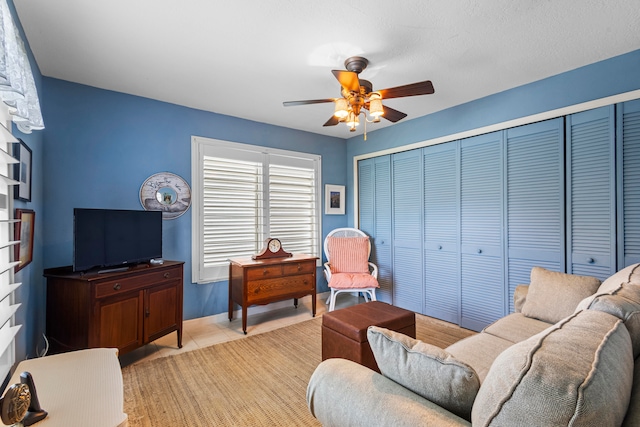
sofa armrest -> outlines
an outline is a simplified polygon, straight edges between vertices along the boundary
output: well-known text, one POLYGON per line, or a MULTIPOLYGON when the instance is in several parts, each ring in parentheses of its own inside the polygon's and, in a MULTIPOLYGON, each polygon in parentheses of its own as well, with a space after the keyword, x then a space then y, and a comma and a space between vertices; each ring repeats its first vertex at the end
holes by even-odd
POLYGON ((526 300, 527 294, 529 289, 529 285, 517 285, 514 291, 514 312, 518 313, 521 312, 523 306, 526 300))
POLYGON ((307 390, 307 403, 312 414, 325 426, 359 426, 388 425, 393 427, 424 425, 434 425, 449 427, 472 426, 469 422, 408 390, 391 380, 357 363, 343 359, 327 359, 317 367, 310 380, 307 390))

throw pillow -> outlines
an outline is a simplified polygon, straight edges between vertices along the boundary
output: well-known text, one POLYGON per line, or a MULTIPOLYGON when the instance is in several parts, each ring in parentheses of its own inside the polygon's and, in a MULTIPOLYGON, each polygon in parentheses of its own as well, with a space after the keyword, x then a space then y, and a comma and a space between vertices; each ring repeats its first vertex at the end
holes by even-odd
POLYGON ((472 426, 613 426, 622 424, 629 403, 633 378, 634 365, 629 334, 620 320, 604 312, 587 310, 569 317, 544 331, 507 349, 496 358, 482 384, 472 410, 472 426))
POLYGON ((331 271, 333 273, 369 273, 368 261, 369 255, 369 238, 365 236, 361 237, 327 237, 327 248, 331 271))
POLYGON ((458 360, 441 348, 413 339, 407 336, 381 327, 371 326, 367 332, 367 337, 379 369, 383 375, 415 393, 461 417, 469 420, 472 406, 480 386, 480 380, 474 369, 465 363, 458 360))
POLYGON ((595 293, 601 282, 596 277, 574 275, 551 271, 545 269, 541 267, 533 267, 531 271, 531 280, 526 299, 522 307, 522 312, 525 316, 534 318, 551 323, 555 323, 572 314, 580 302, 585 298, 595 293))
POLYGON ((609 294, 599 295, 592 299, 587 309, 602 311, 608 313, 617 317, 623 321, 629 332, 631 339, 633 349, 634 359, 640 354, 640 284, 636 283, 624 283, 617 289, 609 294))

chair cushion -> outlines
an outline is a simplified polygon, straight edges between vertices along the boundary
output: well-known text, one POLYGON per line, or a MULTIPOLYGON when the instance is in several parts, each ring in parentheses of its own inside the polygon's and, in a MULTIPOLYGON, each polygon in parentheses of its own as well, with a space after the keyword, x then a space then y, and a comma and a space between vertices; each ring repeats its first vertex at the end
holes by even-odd
POLYGON ((368 273, 332 273, 328 286, 331 288, 340 289, 353 289, 374 288, 378 288, 379 285, 376 279, 368 273))
POLYGON ((634 365, 629 334, 620 320, 604 312, 587 310, 571 316, 539 334, 512 346, 497 357, 477 394, 472 411, 472 425, 479 426, 612 426, 621 424, 625 416, 631 393, 634 365))
POLYGON ((368 262, 369 254, 369 238, 365 236, 360 237, 327 237, 327 246, 328 256, 332 273, 369 273, 369 268, 368 262))
POLYGON ((382 375, 396 382, 417 394, 463 418, 470 419, 471 408, 480 386, 480 381, 474 369, 457 359, 441 348, 419 341, 393 331, 375 326, 370 326, 367 333, 368 340, 382 375))
POLYGON ((531 271, 531 280, 526 299, 522 307, 522 312, 525 316, 534 318, 551 323, 555 323, 565 318, 573 313, 579 303, 585 298, 595 293, 601 282, 596 277, 574 275, 551 271, 545 269, 541 267, 533 267, 531 271))

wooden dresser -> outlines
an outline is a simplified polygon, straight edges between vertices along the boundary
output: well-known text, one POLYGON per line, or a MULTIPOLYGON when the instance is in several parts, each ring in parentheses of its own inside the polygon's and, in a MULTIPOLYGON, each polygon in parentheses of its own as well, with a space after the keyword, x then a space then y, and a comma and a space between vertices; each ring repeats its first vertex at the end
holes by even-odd
POLYGON ((54 268, 45 270, 44 275, 47 279, 47 300, 46 327, 51 353, 57 353, 88 348, 107 347, 118 348, 121 355, 172 332, 177 331, 177 346, 182 348, 183 302, 183 262, 166 261, 161 265, 140 264, 123 271, 104 273, 73 273, 71 267, 54 268))
POLYGON ((274 258, 262 260, 254 260, 250 258, 238 258, 229 260, 229 320, 233 319, 234 302, 242 307, 242 330, 246 334, 246 325, 247 307, 251 305, 262 305, 288 299, 294 299, 294 304, 297 308, 297 299, 307 295, 312 295, 312 317, 316 314, 316 257, 300 254, 285 258, 274 258))

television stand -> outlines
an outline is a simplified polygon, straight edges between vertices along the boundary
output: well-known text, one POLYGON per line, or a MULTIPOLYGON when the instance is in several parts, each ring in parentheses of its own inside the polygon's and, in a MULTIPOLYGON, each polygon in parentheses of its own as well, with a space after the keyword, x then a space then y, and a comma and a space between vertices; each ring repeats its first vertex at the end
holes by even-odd
POLYGON ((129 270, 129 267, 127 266, 125 267, 119 267, 106 269, 100 270, 99 269, 98 274, 102 274, 116 272, 121 272, 129 270))
POLYGON ((142 264, 130 266, 126 270, 100 274, 94 272, 82 274, 73 271, 71 266, 47 269, 43 272, 47 279, 46 308, 46 328, 52 354, 81 349, 102 347, 117 348, 122 355, 170 333, 177 332, 177 347, 182 348, 183 302, 183 261, 165 261, 163 265, 142 264))

